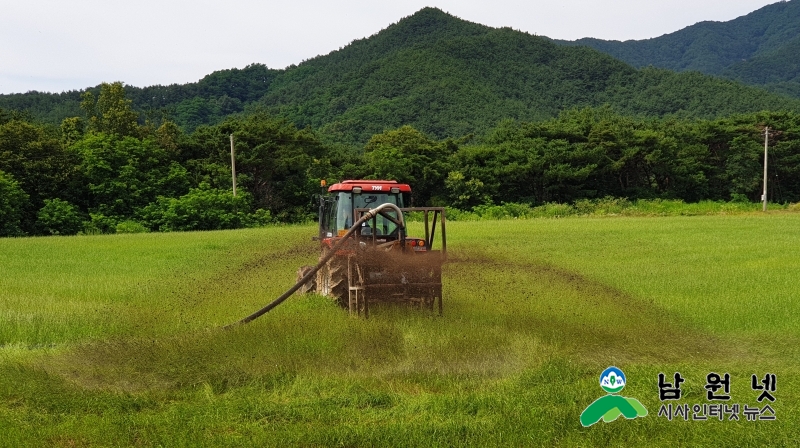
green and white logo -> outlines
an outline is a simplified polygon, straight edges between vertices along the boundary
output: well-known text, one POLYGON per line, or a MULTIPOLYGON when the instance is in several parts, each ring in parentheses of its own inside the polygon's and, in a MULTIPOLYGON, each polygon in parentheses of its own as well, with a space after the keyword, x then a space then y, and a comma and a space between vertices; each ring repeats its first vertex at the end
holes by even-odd
POLYGON ((639 401, 634 398, 623 397, 615 394, 622 390, 626 384, 626 378, 623 372, 615 366, 611 366, 604 370, 600 376, 600 387, 609 394, 599 398, 592 403, 582 412, 580 418, 581 424, 585 427, 591 426, 601 420, 607 423, 615 420, 621 415, 628 419, 633 419, 637 417, 643 417, 647 415, 648 411, 639 401))
POLYGON ((619 369, 613 366, 608 368, 601 374, 600 383, 602 389, 609 393, 616 393, 622 390, 625 386, 626 382, 624 373, 619 369))

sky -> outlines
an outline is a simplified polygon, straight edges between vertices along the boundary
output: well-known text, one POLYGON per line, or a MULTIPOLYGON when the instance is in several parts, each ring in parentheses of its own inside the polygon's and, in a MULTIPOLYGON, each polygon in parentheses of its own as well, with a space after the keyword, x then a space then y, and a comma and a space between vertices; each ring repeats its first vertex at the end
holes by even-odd
POLYGON ((427 6, 432 6, 466 20, 496 27, 508 27, 557 39, 573 40, 585 37, 619 40, 652 38, 681 29, 701 21, 728 21, 775 2, 771 0, 500 0, 487 1, 467 0, 344 0, 340 1, 306 0, 259 1, 248 0, 0 0, 0 93, 55 92, 84 89, 105 82, 119 81, 139 87, 195 82, 214 71, 260 63, 279 69, 338 49, 357 39, 367 37, 427 6))

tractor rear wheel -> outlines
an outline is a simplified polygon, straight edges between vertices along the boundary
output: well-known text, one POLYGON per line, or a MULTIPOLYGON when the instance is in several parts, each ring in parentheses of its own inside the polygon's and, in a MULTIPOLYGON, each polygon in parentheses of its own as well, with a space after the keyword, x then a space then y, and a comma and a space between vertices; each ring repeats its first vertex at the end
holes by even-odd
MULTIPOLYGON (((298 289, 297 293, 304 294, 316 290, 316 278, 312 278, 298 289)), ((296 282, 301 281, 306 274, 313 269, 313 266, 303 266, 297 270, 297 278, 296 282)))
POLYGON ((348 305, 348 287, 346 257, 333 256, 318 272, 316 284, 317 288, 317 292, 321 295, 329 297, 335 301, 341 306, 346 308, 348 305))

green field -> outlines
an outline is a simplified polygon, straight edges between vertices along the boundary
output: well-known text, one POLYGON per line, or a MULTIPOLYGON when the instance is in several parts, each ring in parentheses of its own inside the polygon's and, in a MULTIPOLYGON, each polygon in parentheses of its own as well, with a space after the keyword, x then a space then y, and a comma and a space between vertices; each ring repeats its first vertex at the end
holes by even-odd
POLYGON ((727 216, 564 218, 447 223, 450 261, 444 270, 444 316, 399 307, 374 307, 369 320, 353 318, 318 295, 295 296, 254 323, 227 331, 219 329, 266 304, 293 284, 297 267, 315 262, 314 226, 285 226, 241 231, 0 239, 0 446, 283 446, 288 445, 401 446, 688 446, 796 446, 800 433, 800 213, 773 212, 727 216), (685 379, 681 403, 706 404, 706 375, 711 372, 731 374, 731 403, 757 405, 750 374, 776 373, 775 421, 691 421, 671 421, 659 416, 658 372, 671 376, 678 370, 685 379), (622 395, 636 398, 650 411, 648 417, 582 427, 578 417, 591 402, 605 394, 598 385, 599 373, 612 364, 624 370, 628 383, 622 395))

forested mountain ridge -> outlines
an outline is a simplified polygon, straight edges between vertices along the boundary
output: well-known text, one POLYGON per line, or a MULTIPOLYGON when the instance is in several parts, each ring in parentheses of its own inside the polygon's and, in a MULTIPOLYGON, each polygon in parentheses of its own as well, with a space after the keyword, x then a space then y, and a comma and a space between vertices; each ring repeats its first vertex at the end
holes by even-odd
POLYGON ((574 41, 555 41, 561 44, 572 46, 587 46, 606 53, 637 67, 653 66, 676 71, 697 71, 740 81, 748 84, 765 86, 771 90, 800 97, 800 4, 800 0, 791 0, 768 5, 749 14, 727 22, 704 21, 662 36, 645 40, 611 41, 592 38, 585 38, 574 41))
POLYGON ((770 91, 800 98, 800 34, 778 48, 766 52, 760 53, 748 60, 735 63, 729 67, 723 72, 723 76, 749 84, 762 86, 770 91))
MULTIPOLYGON (((127 97, 133 101, 134 109, 141 113, 143 117, 154 114, 166 115, 190 130, 201 124, 209 124, 217 122, 229 114, 242 111, 245 104, 249 104, 262 97, 269 87, 273 79, 283 71, 270 69, 262 64, 252 64, 242 69, 232 69, 216 71, 194 83, 150 86, 144 88, 127 85, 125 89, 127 97)), ((76 90, 60 93, 31 92, 16 94, 0 95, 0 108, 8 110, 25 111, 41 121, 56 124, 60 123, 64 118, 83 115, 80 106, 82 93, 88 91, 99 95, 100 86, 83 90, 76 90)))
POLYGON ((625 114, 659 117, 674 114, 683 116, 709 118, 767 109, 798 109, 798 102, 733 83, 693 73, 679 74, 657 69, 637 69, 592 49, 557 46, 545 38, 505 28, 493 28, 461 20, 434 8, 425 8, 378 33, 325 56, 314 58, 278 76, 260 103, 300 125, 309 125, 340 141, 364 143, 372 134, 408 124, 437 137, 457 137, 469 133, 482 134, 505 118, 530 121, 554 117, 562 110, 574 107, 609 105, 625 114))
POLYGON ((631 67, 597 52, 585 49, 562 49, 542 39, 507 29, 496 29, 460 20, 433 8, 426 8, 367 39, 359 40, 340 50, 308 61, 277 79, 261 103, 300 124, 323 129, 324 133, 338 134, 346 140, 352 136, 363 142, 375 133, 408 123, 438 137, 482 133, 504 118, 532 120, 551 117, 567 106, 596 104, 595 94, 623 82, 636 73, 631 67))
MULTIPOLYGON (((357 40, 345 47, 283 70, 270 70, 264 64, 216 72, 196 83, 141 88, 126 86, 126 92, 141 120, 157 116, 169 118, 189 133, 202 124, 215 124, 231 113, 267 109, 271 114, 284 117, 299 126, 316 128, 326 141, 362 145, 374 134, 409 124, 435 138, 458 137, 470 134, 482 135, 506 118, 528 121, 552 118, 564 109, 608 105, 621 114, 651 117, 713 118, 762 110, 800 110, 800 101, 698 73, 674 73, 663 69, 647 68, 639 70, 602 52, 585 47, 560 46, 545 38, 505 28, 494 28, 462 20, 434 8, 426 8, 367 38, 357 40)), ((79 106, 81 91, 61 94, 32 93, 0 96, 0 108, 29 111, 35 118, 57 124, 65 117, 82 115, 79 106)))

